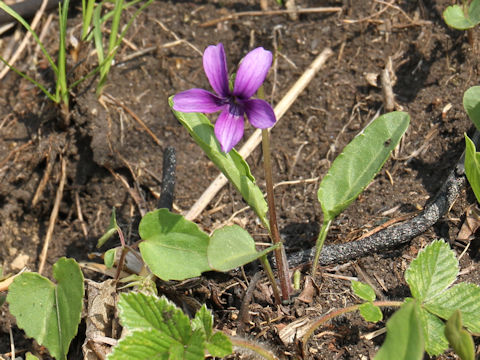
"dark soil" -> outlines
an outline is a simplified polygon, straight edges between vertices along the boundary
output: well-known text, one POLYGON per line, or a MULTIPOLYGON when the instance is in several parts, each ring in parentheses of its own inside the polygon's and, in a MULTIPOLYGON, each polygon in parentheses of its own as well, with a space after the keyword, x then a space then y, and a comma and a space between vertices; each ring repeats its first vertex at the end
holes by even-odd
MULTIPOLYGON (((479 70, 478 53, 470 46, 465 33, 448 29, 440 14, 452 1, 393 1, 391 7, 385 2, 297 0, 298 7, 342 6, 342 13, 302 14, 295 20, 286 15, 245 16, 202 27, 204 22, 241 11, 260 10, 259 1, 168 1, 158 0, 134 22, 112 68, 102 103, 95 97, 95 79, 86 81, 73 90, 70 117, 66 120, 38 89, 11 71, 0 84, 0 263, 5 273, 15 273, 25 266, 36 272, 61 176, 61 159, 67 160, 67 178, 43 274, 51 274, 51 266, 63 255, 82 261, 101 261, 95 244, 108 226, 112 206, 116 208, 118 219, 131 244, 139 239, 134 233, 141 209, 154 210, 161 187, 163 149, 173 145, 177 152, 177 177, 174 212, 185 213, 219 173, 170 112, 167 100, 170 95, 193 87, 210 88, 202 67, 201 53, 208 44, 224 43, 230 71, 249 50, 260 45, 274 52, 277 60, 265 84, 267 98, 275 105, 322 50, 328 46, 335 52, 272 131, 275 183, 299 179, 297 183, 276 187, 278 221, 289 253, 313 246, 323 218, 316 194, 320 180, 343 147, 378 113, 384 113, 382 90, 367 81, 368 74, 380 74, 391 57, 396 81, 394 88, 396 107, 410 113, 412 123, 396 153, 361 196, 334 222, 326 243, 350 242, 388 220, 419 212, 438 190, 464 150, 463 134, 474 130, 462 107, 463 91, 478 83, 479 70), (35 205, 32 201, 44 178, 45 184, 35 205), (139 117, 158 142, 131 115, 139 117), (138 51, 151 48, 146 54, 128 57, 138 51)), ((264 278, 254 291, 249 322, 242 325, 239 313, 247 283, 241 273, 208 274, 193 285, 168 293, 176 300, 186 296, 213 309, 217 328, 233 335, 243 333, 270 348, 282 359, 300 357, 298 343, 283 344, 278 332, 300 318, 308 322, 325 312, 359 302, 350 289, 350 276, 372 283, 384 299, 399 299, 410 295, 402 274, 420 249, 434 239, 445 238, 459 255, 465 247, 456 240, 468 207, 476 201, 470 190, 465 188, 449 213, 433 227, 406 246, 326 269, 315 278, 316 292, 309 303, 294 298, 292 305, 274 306, 264 278)), ((384 339, 384 335, 368 340, 363 336, 386 325, 366 323, 356 314, 339 317, 317 332, 307 346, 309 355, 316 359, 371 359, 384 339)), ((250 210, 231 216, 246 205, 231 186, 226 186, 195 221, 207 232, 231 222, 245 226, 258 241, 266 242, 266 233, 250 210)), ((13 331, 16 350, 42 351, 18 329, 4 304, 0 324, 0 355, 10 352, 9 328, 13 331)), ((45 84, 52 80, 52 76, 32 42, 16 67, 45 84)), ((461 260, 462 280, 480 284, 479 267, 475 252, 468 250, 461 260)), ((71 80, 78 79, 97 64, 91 48, 81 49, 79 66, 70 59, 71 80)), ((257 148, 248 161, 259 184, 264 190, 261 151, 257 148)), ((14 45, 25 33, 20 29, 1 36, 1 51, 14 45)), ((57 24, 53 20, 44 42, 53 54, 57 46, 57 24)), ((81 17, 78 3, 69 20, 78 37, 81 17)), ((71 350, 71 359, 82 359, 80 345, 83 341, 81 331, 71 350)), ((101 281, 107 278, 85 269, 85 277, 101 281)), ((254 265, 247 268, 247 278, 254 274, 254 265)), ((267 2, 271 10, 279 8, 274 1, 267 2)), ((255 130, 247 126, 245 139, 255 130)), ((118 246, 116 238, 106 245, 118 246)), ((455 358, 451 353, 437 358, 455 358)), ((230 358, 247 358, 240 353, 230 358)), ((478 28, 473 34, 480 39, 478 28)))

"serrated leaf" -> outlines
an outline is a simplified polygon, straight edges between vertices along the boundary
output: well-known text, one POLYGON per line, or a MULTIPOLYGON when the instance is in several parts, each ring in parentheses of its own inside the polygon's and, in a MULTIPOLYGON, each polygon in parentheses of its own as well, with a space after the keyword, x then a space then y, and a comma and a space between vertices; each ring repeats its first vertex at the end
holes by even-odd
POLYGON ((233 349, 232 344, 229 338, 224 334, 220 332, 215 332, 206 343, 207 349, 212 356, 222 358, 228 355, 233 353, 233 349))
POLYGON ((395 312, 393 316, 387 321, 387 333, 385 341, 376 355, 374 360, 419 360, 423 359, 424 349, 423 333, 418 318, 418 306, 414 300, 403 304, 399 310, 395 312))
POLYGON ((458 274, 458 261, 447 243, 442 240, 436 240, 420 251, 416 259, 414 259, 405 273, 405 279, 409 286, 413 297, 421 302, 426 301, 436 296, 443 291, 454 282, 458 274))
POLYGON ((192 328, 195 330, 200 329, 205 335, 207 342, 212 335, 213 325, 213 317, 211 313, 207 308, 204 303, 201 308, 197 312, 192 322, 192 328))
POLYGON ((469 17, 465 16, 463 7, 458 5, 454 5, 447 7, 443 14, 444 19, 448 26, 452 27, 458 30, 464 30, 472 28, 477 24, 469 17))
POLYGON ((184 344, 176 342, 171 343, 165 340, 165 334, 155 329, 150 329, 146 330, 137 330, 127 336, 119 341, 107 358, 110 360, 149 360, 154 359, 163 360, 172 359, 171 355, 175 355, 174 360, 200 360, 204 359, 204 343, 201 334, 198 332, 193 333, 184 344))
POLYGON ((373 322, 377 322, 383 319, 383 315, 379 307, 374 305, 370 302, 362 303, 359 307, 359 311, 362 317, 367 321, 373 322))
POLYGON ((262 251, 256 252, 255 243, 253 239, 247 231, 237 225, 232 226, 228 226, 215 230, 211 237, 207 252, 209 265, 213 270, 220 271, 228 271, 248 263, 262 256, 275 249, 278 246, 272 246, 262 251))
POLYGON ((375 293, 373 289, 370 285, 358 281, 352 280, 351 283, 352 289, 355 295, 366 301, 374 301, 376 297, 375 293))
POLYGON ((98 241, 97 244, 97 248, 99 248, 105 244, 117 231, 118 226, 116 220, 116 213, 115 208, 112 208, 112 212, 109 226, 104 234, 98 241))
POLYGON ((178 340, 183 337, 188 338, 191 334, 190 320, 184 313, 168 300, 164 297, 159 298, 154 295, 148 295, 141 293, 130 292, 126 294, 121 294, 118 306, 120 319, 123 325, 130 330, 156 329, 165 334, 173 340, 178 340))
MULTIPOLYGON (((120 319, 123 325, 133 332, 118 343, 109 359, 119 360, 123 359, 127 360, 152 359, 169 359, 173 357, 177 359, 200 360, 204 358, 205 340, 204 329, 193 330, 188 317, 179 309, 164 297, 159 298, 154 295, 148 295, 141 293, 130 292, 126 294, 121 294, 118 306, 120 319)), ((201 314, 198 319, 203 318, 202 323, 206 320, 201 314)))
POLYGON ((426 352, 431 356, 436 356, 442 354, 448 347, 448 342, 444 334, 444 330, 445 326, 442 320, 436 316, 430 313, 426 310, 420 307, 418 314, 419 314, 419 318, 423 331, 426 352))
POLYGON ((166 209, 160 209, 147 213, 142 219, 139 226, 139 231, 140 237, 144 240, 139 244, 140 251, 145 262, 154 274, 163 280, 180 280, 200 276, 202 272, 210 270, 207 260, 207 249, 209 242, 209 238, 207 234, 200 230, 196 224, 187 220, 181 215, 171 213, 166 209))
MULTIPOLYGON (((463 101, 463 105, 470 119, 474 124, 480 132, 480 86, 475 86, 468 89, 464 94, 463 101)), ((479 8, 480 10, 480 5, 479 8)))
POLYGON ((52 356, 58 359, 65 359, 71 342, 77 331, 81 316, 84 291, 83 276, 77 263, 72 259, 60 258, 53 267, 53 276, 57 281, 57 286, 46 278, 36 273, 24 273, 18 276, 9 287, 8 299, 10 312, 16 317, 18 327, 23 328, 28 336, 33 338, 40 344, 46 347, 52 356))
POLYGON ((454 350, 459 356, 463 360, 475 360, 475 348, 473 340, 471 334, 466 331, 462 326, 461 312, 457 309, 448 320, 445 329, 445 335, 448 339, 449 343, 454 350))
POLYGON ((466 283, 460 283, 434 297, 424 304, 425 308, 432 313, 444 319, 449 319, 450 317, 457 309, 461 311, 462 318, 464 326, 473 333, 480 333, 480 288, 478 285, 466 283))
POLYGON ((317 194, 324 216, 324 222, 333 219, 353 202, 379 171, 390 155, 391 151, 395 148, 405 132, 409 123, 409 114, 402 112, 393 112, 378 117, 348 144, 341 153, 334 161, 326 176, 322 180, 317 194))
POLYGON ((224 334, 220 332, 213 333, 213 317, 210 311, 207 309, 205 303, 196 314, 194 319, 192 321, 192 327, 194 330, 198 330, 202 331, 205 336, 205 340, 207 349, 212 356, 219 357, 223 357, 232 353, 233 351, 231 342, 229 338, 224 334))
MULTIPOLYGON (((180 122, 188 131, 194 140, 203 150, 210 159, 236 188, 250 207, 255 211, 264 224, 268 224, 268 220, 266 215, 268 208, 267 204, 259 187, 255 184, 255 180, 250 170, 248 165, 235 149, 226 154, 222 152, 214 133, 214 127, 205 115, 198 113, 184 113, 172 110, 174 114, 180 122)), ((170 97, 169 102, 170 106, 173 107, 173 97, 170 97)))

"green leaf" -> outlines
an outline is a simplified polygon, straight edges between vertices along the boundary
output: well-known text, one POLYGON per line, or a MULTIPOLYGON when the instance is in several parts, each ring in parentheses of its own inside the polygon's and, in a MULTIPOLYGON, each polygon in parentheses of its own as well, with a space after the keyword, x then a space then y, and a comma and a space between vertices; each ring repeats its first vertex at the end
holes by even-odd
POLYGON ((358 281, 352 280, 351 283, 352 289, 355 295, 366 301, 374 301, 376 297, 375 293, 373 289, 370 285, 358 281))
POLYGON ((60 258, 53 267, 53 275, 57 282, 57 286, 49 280, 36 273, 23 273, 16 278, 10 286, 7 298, 10 311, 16 318, 18 326, 25 330, 26 334, 48 349, 51 355, 57 359, 65 359, 72 339, 76 335, 81 316, 84 291, 83 276, 77 263, 72 259, 60 258))
POLYGON ((432 298, 424 304, 425 308, 432 313, 444 319, 449 319, 457 309, 461 311, 464 326, 473 333, 480 333, 480 288, 477 284, 460 283, 432 298))
POLYGON ((208 261, 212 269, 219 271, 227 271, 236 268, 252 261, 262 256, 276 248, 278 246, 272 246, 260 252, 256 251, 254 240, 246 230, 237 225, 228 226, 215 230, 210 239, 210 243, 208 247, 208 261))
POLYGON ((205 271, 211 270, 207 261, 207 249, 209 242, 209 236, 200 230, 196 224, 190 221, 186 220, 183 216, 171 213, 166 209, 158 209, 145 215, 141 221, 139 227, 139 231, 140 237, 144 240, 139 244, 140 251, 145 262, 156 276, 164 280, 182 280, 188 278, 199 276, 205 271))
POLYGON ((359 310, 362 317, 367 321, 373 322, 377 322, 383 319, 383 315, 379 307, 374 305, 370 302, 365 302, 367 303, 364 303, 359 306, 359 310))
POLYGON ((146 330, 137 330, 123 338, 114 348, 112 352, 108 357, 108 360, 149 360, 153 359, 160 360, 166 360, 170 359, 179 360, 200 360, 204 359, 204 343, 201 334, 196 333, 187 340, 184 344, 180 343, 169 343, 164 334, 155 329, 150 329, 146 330))
POLYGON ((213 325, 213 317, 211 313, 207 308, 204 303, 201 308, 197 312, 194 319, 192 321, 192 328, 195 330, 200 329, 204 333, 207 340, 211 337, 212 333, 213 325))
POLYGON ((192 330, 189 318, 179 309, 165 298, 159 298, 154 295, 148 295, 141 293, 130 292, 126 294, 121 294, 118 306, 120 319, 123 325, 133 332, 119 342, 109 357, 114 360, 125 359, 169 359, 172 354, 176 355, 175 359, 188 359, 195 360, 204 358, 205 338, 202 329, 192 330))
POLYGON ((442 354, 448 347, 448 342, 444 334, 444 330, 445 326, 444 322, 436 316, 430 313, 426 310, 420 307, 419 314, 419 318, 423 331, 424 338, 425 344, 425 349, 430 356, 436 356, 442 354))
POLYGON ((114 264, 116 256, 116 252, 118 248, 114 248, 107 250, 104 255, 104 263, 107 268, 112 268, 114 264))
POLYGON ((463 101, 463 105, 470 119, 474 124, 480 132, 480 86, 475 86, 468 89, 464 94, 463 101))
POLYGON ((466 176, 478 202, 480 203, 480 153, 476 151, 475 145, 471 139, 465 134, 466 149, 465 150, 465 159, 464 163, 466 176))
POLYGON ((228 355, 233 353, 232 343, 228 337, 224 334, 220 332, 216 332, 211 336, 209 340, 206 344, 207 349, 212 356, 222 358, 228 355))
POLYGON ((232 345, 228 337, 224 334, 220 332, 213 333, 213 317, 210 311, 207 309, 205 303, 196 314, 194 319, 192 321, 192 326, 193 330, 198 330, 202 331, 205 337, 207 349, 213 357, 225 357, 233 352, 232 345))
POLYGON ((455 281, 458 273, 458 261, 447 243, 442 240, 435 240, 419 253, 416 259, 414 259, 405 273, 405 279, 409 286, 413 296, 415 298, 421 302, 426 301, 436 296, 443 291, 455 281))
POLYGON ((393 112, 378 117, 348 144, 340 155, 334 161, 330 169, 321 182, 318 192, 318 196, 324 216, 324 222, 333 219, 353 202, 362 191, 369 184, 388 158, 391 152, 395 148, 405 132, 409 123, 409 114, 402 112, 393 112))
MULTIPOLYGON (((254 210, 261 220, 263 224, 268 224, 267 214, 267 204, 260 189, 256 184, 248 165, 238 152, 234 149, 227 153, 223 153, 217 140, 214 133, 214 127, 206 116, 200 113, 184 113, 172 110, 174 114, 180 122, 188 131, 194 140, 202 149, 208 157, 220 170, 235 187, 240 193, 249 206, 254 210)), ((173 97, 170 97, 169 102, 170 106, 173 107, 173 97)))
POLYGON ((448 339, 449 343, 462 360, 475 360, 475 348, 473 340, 471 334, 466 331, 462 326, 462 320, 460 311, 456 310, 451 316, 448 320, 446 326, 445 331, 445 335, 448 339))
POLYGON ((472 28, 476 25, 475 22, 471 21, 470 18, 466 17, 464 13, 463 7, 458 5, 454 5, 447 7, 443 14, 444 19, 447 25, 458 30, 464 30, 472 28))
POLYGON ((40 359, 31 353, 29 352, 27 352, 26 355, 26 360, 40 360, 40 359))
POLYGON ((415 301, 409 301, 402 305, 400 309, 387 321, 387 333, 385 341, 376 355, 374 360, 419 360, 423 359, 424 347, 423 335, 418 317, 419 308, 415 301))
POLYGON ((112 208, 112 213, 111 215, 109 227, 108 226, 107 230, 98 241, 97 244, 97 248, 99 248, 105 244, 105 242, 109 240, 117 231, 118 226, 116 220, 116 213, 115 208, 112 208))
POLYGON ((447 7, 443 14, 444 19, 448 26, 452 27, 459 30, 464 30, 472 28, 480 23, 480 0, 472 0, 468 9, 468 13, 466 15, 463 6, 455 5, 447 7))

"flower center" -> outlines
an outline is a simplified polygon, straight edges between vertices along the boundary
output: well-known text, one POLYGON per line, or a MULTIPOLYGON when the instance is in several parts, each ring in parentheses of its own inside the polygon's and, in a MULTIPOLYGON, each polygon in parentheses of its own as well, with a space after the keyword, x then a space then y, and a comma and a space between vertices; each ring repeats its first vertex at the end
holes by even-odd
POLYGON ((231 96, 228 100, 229 106, 229 113, 234 116, 243 116, 243 115, 245 111, 244 105, 235 98, 235 96, 231 96))

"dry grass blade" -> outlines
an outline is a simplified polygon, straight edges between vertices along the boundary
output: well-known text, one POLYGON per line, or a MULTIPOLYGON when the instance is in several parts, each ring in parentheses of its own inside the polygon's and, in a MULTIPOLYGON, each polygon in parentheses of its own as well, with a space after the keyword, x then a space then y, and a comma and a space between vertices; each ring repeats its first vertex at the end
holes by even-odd
POLYGON ((61 158, 61 177, 57 191, 53 209, 52 210, 50 218, 47 232, 42 250, 40 257, 40 263, 38 273, 42 274, 46 260, 49 246, 53 233, 60 205, 63 195, 64 186, 66 181, 66 177, 67 173, 66 168, 66 162, 65 158, 61 158))

